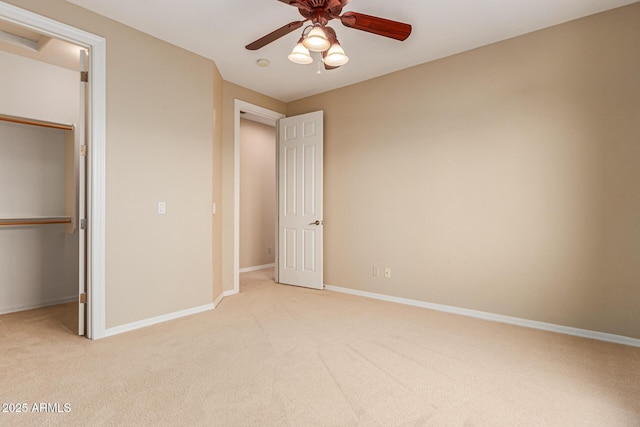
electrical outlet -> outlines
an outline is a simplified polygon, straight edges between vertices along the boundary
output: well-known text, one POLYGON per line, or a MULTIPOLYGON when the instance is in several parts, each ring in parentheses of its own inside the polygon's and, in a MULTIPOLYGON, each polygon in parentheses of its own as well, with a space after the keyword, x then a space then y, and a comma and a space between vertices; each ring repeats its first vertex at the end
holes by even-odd
POLYGON ((380 275, 380 270, 378 266, 374 266, 373 269, 373 277, 379 277, 380 275))
POLYGON ((158 202, 157 209, 157 213, 160 215, 162 215, 166 214, 166 202, 158 202))
POLYGON ((387 278, 391 278, 391 269, 390 267, 386 267, 384 270, 384 277, 387 278))

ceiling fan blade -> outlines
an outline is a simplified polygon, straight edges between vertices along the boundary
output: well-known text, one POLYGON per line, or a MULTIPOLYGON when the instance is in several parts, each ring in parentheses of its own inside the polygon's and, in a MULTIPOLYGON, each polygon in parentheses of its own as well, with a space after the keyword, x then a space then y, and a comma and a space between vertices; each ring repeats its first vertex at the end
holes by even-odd
POLYGON ((412 28, 411 25, 399 22, 377 17, 355 12, 345 12, 340 18, 343 25, 352 28, 391 38, 402 41, 406 40, 411 33, 412 28))
POLYGON ((245 46, 246 49, 251 50, 257 50, 278 39, 301 27, 305 21, 295 21, 285 25, 274 31, 245 46))

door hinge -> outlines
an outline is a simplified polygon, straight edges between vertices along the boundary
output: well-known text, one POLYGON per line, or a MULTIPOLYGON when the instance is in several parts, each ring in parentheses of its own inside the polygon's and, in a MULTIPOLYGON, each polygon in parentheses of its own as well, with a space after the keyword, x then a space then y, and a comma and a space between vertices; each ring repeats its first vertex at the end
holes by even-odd
POLYGON ((81 82, 83 82, 88 83, 89 79, 89 72, 87 71, 82 71, 80 72, 81 76, 81 82))
POLYGON ((85 145, 81 145, 80 148, 80 153, 82 156, 86 156, 87 152, 87 146, 85 145))
POLYGON ((86 230, 87 226, 87 220, 85 219, 81 219, 80 222, 80 229, 82 230, 86 230))
POLYGON ((81 293, 79 299, 80 303, 85 304, 87 303, 87 294, 85 293, 81 293))

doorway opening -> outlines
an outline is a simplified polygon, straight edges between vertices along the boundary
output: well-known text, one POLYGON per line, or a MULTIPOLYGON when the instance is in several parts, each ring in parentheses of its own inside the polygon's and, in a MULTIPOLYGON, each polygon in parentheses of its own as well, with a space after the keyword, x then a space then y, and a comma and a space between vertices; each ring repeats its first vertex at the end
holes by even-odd
MULTIPOLYGON (((250 118, 255 121, 275 127, 278 120, 286 116, 283 114, 236 99, 234 102, 234 234, 233 241, 234 251, 233 274, 233 294, 238 293, 240 285, 240 183, 241 131, 241 117, 250 118)), ((273 253, 275 257, 275 280, 278 281, 277 258, 277 240, 274 232, 273 253)))
POLYGON ((240 128, 240 231, 239 240, 240 252, 240 274, 275 267, 276 210, 276 130, 274 121, 261 118, 250 113, 242 112, 240 128))
MULTIPOLYGON (((104 230, 104 204, 105 182, 104 170, 105 156, 105 42, 103 38, 8 4, 0 2, 0 24, 22 31, 34 33, 46 38, 59 41, 86 50, 89 54, 88 65, 89 79, 86 85, 88 92, 84 109, 86 116, 86 130, 81 133, 86 135, 86 180, 87 212, 84 218, 76 218, 76 224, 65 224, 64 227, 86 228, 86 264, 83 256, 79 256, 77 262, 86 265, 86 337, 95 339, 105 336, 104 301, 104 230), (85 220, 83 225, 81 219, 85 220)), ((5 37, 18 43, 22 40, 24 49, 30 45, 36 51, 38 43, 29 43, 29 38, 18 35, 12 38, 10 34, 5 37)), ((15 107, 19 117, 34 116, 15 107)), ((0 104, 1 112, 11 116, 11 112, 4 109, 5 105, 0 104)), ((78 70, 78 84, 80 84, 80 70, 78 70)), ((10 282, 3 286, 12 286, 10 282)), ((83 248, 79 244, 78 251, 83 248)))
POLYGON ((277 211, 275 216, 276 235, 274 243, 274 253, 275 257, 274 282, 293 285, 319 289, 323 288, 323 202, 323 110, 287 118, 283 115, 236 99, 234 105, 234 237, 233 241, 234 253, 233 275, 234 289, 224 294, 231 295, 239 292, 240 205, 240 119, 242 115, 252 114, 277 123, 276 138, 276 191, 277 211))

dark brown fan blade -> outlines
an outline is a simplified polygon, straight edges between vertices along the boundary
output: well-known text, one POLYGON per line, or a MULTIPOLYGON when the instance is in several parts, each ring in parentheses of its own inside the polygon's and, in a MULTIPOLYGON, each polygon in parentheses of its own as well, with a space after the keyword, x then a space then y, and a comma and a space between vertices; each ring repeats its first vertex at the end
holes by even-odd
POLYGON ((251 50, 257 50, 278 39, 301 27, 305 21, 296 21, 289 23, 253 42, 245 46, 246 49, 251 50))
POLYGON ((399 22, 377 17, 355 12, 346 12, 340 17, 341 21, 345 26, 402 41, 406 40, 411 33, 412 28, 411 25, 399 22))

